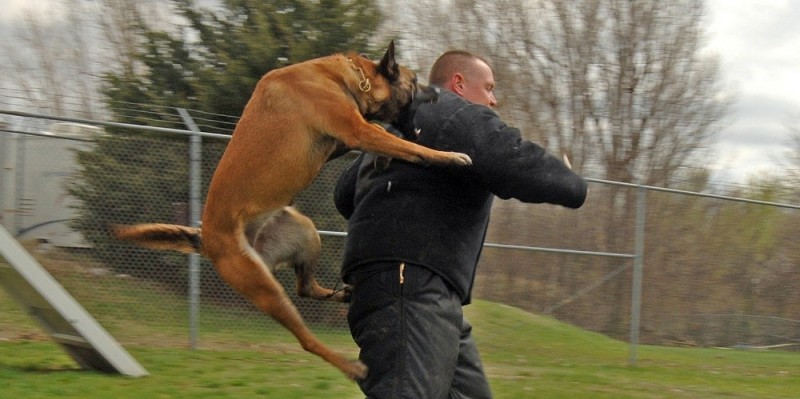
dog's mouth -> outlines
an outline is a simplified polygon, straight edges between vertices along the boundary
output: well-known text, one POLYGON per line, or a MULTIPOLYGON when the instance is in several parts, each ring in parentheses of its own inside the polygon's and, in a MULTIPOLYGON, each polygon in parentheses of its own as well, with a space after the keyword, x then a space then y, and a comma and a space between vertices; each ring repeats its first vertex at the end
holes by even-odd
POLYGON ((414 123, 414 116, 419 106, 428 103, 437 103, 440 93, 439 88, 432 86, 417 85, 415 89, 411 93, 411 101, 398 111, 399 113, 393 122, 396 128, 402 133, 403 137, 414 142, 419 134, 419 130, 414 123))

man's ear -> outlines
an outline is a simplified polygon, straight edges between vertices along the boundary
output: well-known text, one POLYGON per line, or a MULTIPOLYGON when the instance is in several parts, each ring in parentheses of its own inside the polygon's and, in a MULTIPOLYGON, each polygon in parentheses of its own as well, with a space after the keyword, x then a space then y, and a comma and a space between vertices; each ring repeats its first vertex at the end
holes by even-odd
POLYGON ((460 73, 454 73, 450 81, 450 90, 455 93, 459 95, 463 95, 464 79, 463 75, 460 73))
POLYGON ((379 63, 378 68, 378 73, 384 76, 390 81, 395 81, 399 76, 399 66, 395 60, 395 50, 394 41, 392 40, 389 45, 388 49, 379 63))

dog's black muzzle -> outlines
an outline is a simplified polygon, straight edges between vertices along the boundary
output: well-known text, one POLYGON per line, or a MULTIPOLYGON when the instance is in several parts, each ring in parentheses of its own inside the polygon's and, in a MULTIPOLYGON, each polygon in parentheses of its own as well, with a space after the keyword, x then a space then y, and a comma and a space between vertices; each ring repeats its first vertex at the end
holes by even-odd
POLYGON ((399 115, 396 121, 393 125, 401 132, 404 138, 411 141, 415 141, 419 133, 414 123, 414 117, 419 106, 426 103, 437 103, 439 96, 439 88, 432 86, 428 86, 418 85, 411 102, 401 110, 399 115))
POLYGON ((422 103, 437 103, 440 91, 438 87, 430 86, 418 85, 417 89, 411 104, 417 103, 417 106, 422 103))

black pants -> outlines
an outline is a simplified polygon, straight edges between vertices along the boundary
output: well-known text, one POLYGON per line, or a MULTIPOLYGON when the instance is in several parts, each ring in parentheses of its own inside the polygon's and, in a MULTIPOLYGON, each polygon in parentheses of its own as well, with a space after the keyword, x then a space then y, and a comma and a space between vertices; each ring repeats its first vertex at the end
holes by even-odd
POLYGON ((368 376, 358 384, 368 398, 381 399, 436 399, 463 398, 478 399, 491 398, 491 394, 471 332, 472 327, 463 316, 460 299, 444 280, 424 267, 407 264, 385 263, 363 266, 347 279, 354 286, 348 315, 348 320, 353 338, 360 348, 360 358, 369 368, 368 376))

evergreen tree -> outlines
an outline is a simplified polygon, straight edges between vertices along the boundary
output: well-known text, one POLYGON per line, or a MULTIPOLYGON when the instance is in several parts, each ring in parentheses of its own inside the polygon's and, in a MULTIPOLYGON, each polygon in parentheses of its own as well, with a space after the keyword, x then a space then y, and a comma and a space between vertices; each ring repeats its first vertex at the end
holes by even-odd
MULTIPOLYGON (((233 125, 231 117, 240 115, 259 79, 270 70, 309 59, 349 50, 369 52, 369 40, 380 19, 372 0, 286 0, 268 1, 227 0, 215 11, 201 9, 191 0, 176 0, 171 4, 187 24, 171 32, 149 27, 142 17, 136 23, 140 44, 132 63, 106 75, 103 93, 114 119, 119 122, 185 129, 174 108, 180 107, 202 112, 202 131, 230 133, 233 125)), ((106 136, 99 139, 94 149, 77 154, 82 171, 70 188, 71 194, 80 199, 79 216, 72 225, 95 247, 98 258, 122 272, 135 274, 143 256, 158 256, 149 251, 132 249, 111 239, 105 230, 110 224, 148 222, 186 223, 185 214, 174 209, 188 202, 188 140, 186 136, 160 134, 109 127, 106 136)), ((221 141, 203 140, 204 182, 206 186, 225 145, 221 141)), ((334 211, 331 203, 315 211, 328 220, 334 211)), ((160 255, 158 259, 171 260, 170 256, 160 255)))

